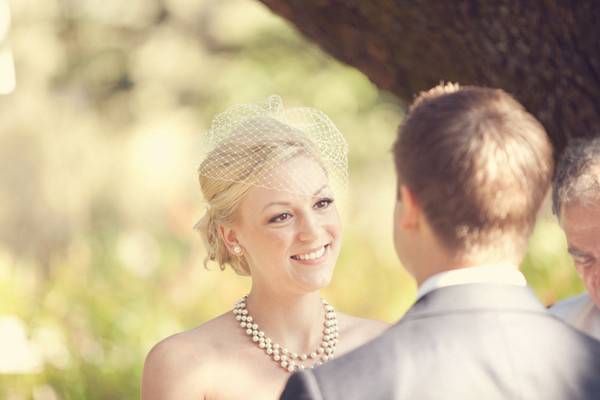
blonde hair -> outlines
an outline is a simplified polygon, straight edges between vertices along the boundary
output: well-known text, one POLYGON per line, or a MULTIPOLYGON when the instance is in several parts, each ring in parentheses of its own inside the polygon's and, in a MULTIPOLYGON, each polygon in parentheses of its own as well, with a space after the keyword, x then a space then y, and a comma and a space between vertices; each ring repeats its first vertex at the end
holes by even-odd
POLYGON ((234 223, 237 217, 237 209, 244 197, 253 186, 264 186, 260 183, 276 168, 284 162, 301 155, 317 161, 327 174, 316 147, 303 133, 270 117, 257 117, 247 120, 241 125, 227 138, 223 140, 209 152, 199 168, 199 182, 203 196, 208 205, 205 216, 196 224, 195 229, 200 233, 208 254, 203 262, 206 268, 209 261, 215 261, 222 271, 229 264, 238 275, 250 275, 250 269, 246 257, 232 255, 219 231, 219 226, 234 223), (204 171, 227 171, 226 178, 204 173, 204 171), (254 132, 249 136, 245 126, 262 126, 260 132, 254 132))

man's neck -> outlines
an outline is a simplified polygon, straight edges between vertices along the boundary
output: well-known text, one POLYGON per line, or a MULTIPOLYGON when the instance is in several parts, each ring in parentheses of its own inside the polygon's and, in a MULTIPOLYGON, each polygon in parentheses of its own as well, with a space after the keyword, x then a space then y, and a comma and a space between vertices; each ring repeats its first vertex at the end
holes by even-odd
POLYGON ((518 269, 518 263, 513 260, 508 260, 495 258, 479 257, 453 257, 450 255, 439 254, 438 259, 430 260, 419 269, 422 273, 414 277, 417 281, 418 286, 421 286, 426 280, 435 275, 445 272, 483 266, 496 266, 501 265, 510 268, 518 269))

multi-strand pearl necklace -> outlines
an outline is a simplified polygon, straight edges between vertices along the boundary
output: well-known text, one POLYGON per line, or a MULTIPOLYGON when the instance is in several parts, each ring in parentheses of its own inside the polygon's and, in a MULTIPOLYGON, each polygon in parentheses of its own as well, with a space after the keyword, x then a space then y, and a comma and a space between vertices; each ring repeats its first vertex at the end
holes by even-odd
POLYGON ((314 351, 309 354, 299 354, 291 351, 277 343, 275 343, 260 330, 258 325, 248 311, 246 307, 247 294, 236 303, 233 309, 233 313, 240 326, 256 345, 270 357, 281 367, 289 372, 300 370, 307 368, 313 368, 332 358, 333 358, 339 338, 339 332, 337 320, 334 308, 323 299, 321 299, 325 312, 325 319, 322 340, 320 346, 314 351))

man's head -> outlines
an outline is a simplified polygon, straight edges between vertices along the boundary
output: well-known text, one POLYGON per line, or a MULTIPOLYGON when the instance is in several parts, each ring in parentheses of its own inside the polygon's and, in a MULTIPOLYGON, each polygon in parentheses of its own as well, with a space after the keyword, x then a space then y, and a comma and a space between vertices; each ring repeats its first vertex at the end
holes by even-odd
POLYGON ((420 282, 420 267, 428 255, 422 253, 436 246, 452 260, 464 263, 520 262, 526 250, 527 242, 534 226, 536 214, 547 192, 553 170, 552 147, 543 126, 515 100, 502 90, 477 87, 464 87, 450 84, 436 87, 420 95, 411 106, 393 148, 398 178, 398 197, 395 226, 396 247, 403 263, 420 282))
POLYGON ((569 252, 573 258, 575 266, 595 304, 600 308, 600 138, 584 140, 573 140, 566 148, 558 163, 553 188, 553 211, 558 217, 567 239, 569 252))

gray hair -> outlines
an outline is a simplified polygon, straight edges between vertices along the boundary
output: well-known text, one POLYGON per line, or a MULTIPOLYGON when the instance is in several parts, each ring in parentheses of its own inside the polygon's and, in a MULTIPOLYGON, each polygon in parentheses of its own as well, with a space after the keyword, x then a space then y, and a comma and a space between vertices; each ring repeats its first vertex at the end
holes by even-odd
POLYGON ((583 202, 585 204, 591 200, 600 199, 600 138, 576 139, 571 140, 565 149, 557 165, 552 192, 552 208, 554 213, 560 217, 561 207, 565 204, 575 200, 583 202))

